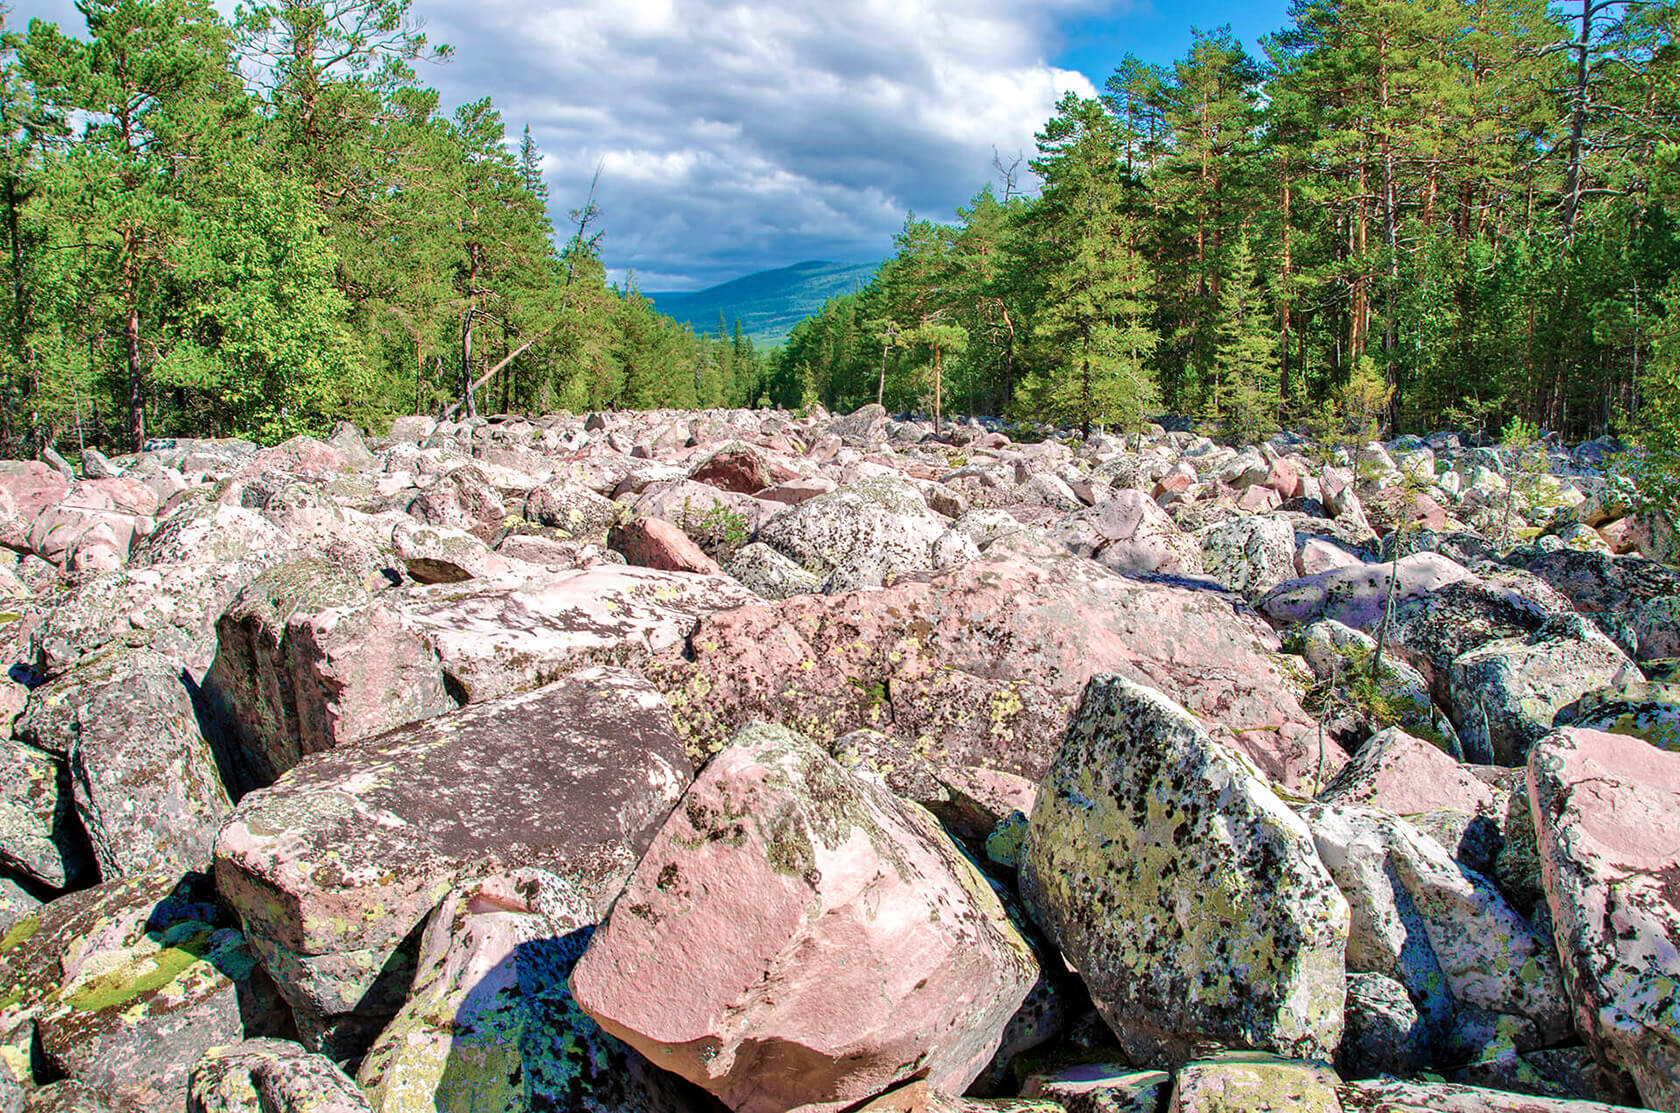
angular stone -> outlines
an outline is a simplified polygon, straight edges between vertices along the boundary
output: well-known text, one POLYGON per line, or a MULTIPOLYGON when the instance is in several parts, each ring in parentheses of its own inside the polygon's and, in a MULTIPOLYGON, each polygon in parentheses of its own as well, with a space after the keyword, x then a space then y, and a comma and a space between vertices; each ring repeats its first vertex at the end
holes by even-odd
POLYGON ((531 868, 468 883, 450 894, 427 922, 410 997, 365 1056, 356 1079, 375 1113, 401 1113, 408 1110, 546 1110, 555 1113, 703 1113, 703 1098, 602 1030, 574 1003, 567 980, 592 935, 596 913, 587 893, 553 874, 531 868))
POLYGON ((188 1071, 207 1047, 240 1039, 249 1030, 270 1035, 286 1022, 268 981, 237 930, 225 923, 206 875, 155 871, 62 897, 13 927, 0 942, 0 1058, 17 1079, 30 1080, 32 1055, 47 1077, 68 1078, 110 1107, 140 1113, 174 1113, 184 1106, 188 1071))
POLYGON ((744 733, 708 765, 652 845, 571 978, 580 1007, 659 1066, 691 1079, 743 1113, 838 1111, 904 1079, 922 1075, 937 1093, 960 1093, 990 1060, 1007 1022, 1038 977, 1038 964, 987 883, 926 813, 847 773, 810 742, 782 728, 756 727, 744 733))
POLYGON ((762 601, 741 585, 725 578, 611 564, 533 576, 505 576, 423 588, 404 593, 402 618, 406 627, 432 645, 442 660, 447 683, 458 702, 477 703, 536 687, 578 668, 599 664, 633 665, 658 652, 680 647, 705 614, 762 601))
POLYGON ((1107 567, 1119 573, 1157 573, 1192 577, 1204 574, 1201 546, 1192 535, 1184 533, 1155 501, 1141 490, 1115 489, 1089 509, 1076 514, 1051 533, 1079 555, 1092 556, 1107 567))
POLYGON ((694 466, 688 477, 692 481, 743 494, 750 494, 772 486, 776 482, 776 477, 763 453, 752 446, 739 442, 730 442, 711 453, 694 466))
POLYGON ((829 593, 880 585, 890 573, 931 570, 935 565, 933 546, 947 530, 944 521, 929 508, 916 490, 903 481, 880 477, 862 480, 781 511, 759 525, 757 539, 781 551, 806 568, 826 577, 825 588, 829 593))
POLYGON ((218 652, 203 682, 210 704, 238 744, 241 790, 268 785, 305 756, 453 709, 457 704, 445 693, 442 661, 426 639, 405 626, 400 615, 349 576, 319 561, 305 559, 270 568, 246 586, 217 622, 218 652))
POLYGON ((1469 816, 1497 817, 1503 814, 1504 795, 1433 744, 1391 727, 1371 737, 1319 796, 1321 802, 1342 805, 1369 805, 1403 817, 1447 809, 1469 816))
POLYGON ((311 1053, 292 1041, 261 1037, 209 1049, 194 1066, 188 1080, 187 1113, 369 1113, 368 1103, 354 1082, 326 1057, 311 1053))
POLYGON ((821 592, 822 578, 810 572, 769 546, 758 541, 744 546, 729 558, 726 572, 760 597, 781 601, 795 595, 821 592))
POLYGON ((1099 670, 1123 673, 1168 693, 1203 717, 1217 737, 1247 754, 1271 777, 1288 788, 1329 776, 1347 759, 1332 742, 1320 766, 1316 727, 1299 703, 1300 681, 1286 669, 1275 634, 1257 617, 1234 611, 1223 594, 1126 578, 1066 553, 1047 558, 976 563, 918 582, 858 594, 801 597, 709 615, 695 629, 681 657, 669 652, 644 668, 671 700, 680 727, 697 755, 712 752, 750 720, 781 722, 829 746, 836 737, 867 726, 918 746, 943 767, 988 768, 1038 781, 1048 768, 1067 716, 1088 678, 1099 670))
POLYGON ((528 494, 524 507, 524 516, 529 521, 561 530, 574 539, 601 541, 608 529, 618 518, 621 506, 585 487, 564 479, 556 479, 535 488, 528 494))
POLYGON ((464 531, 422 524, 405 516, 393 525, 392 542, 394 554, 411 580, 419 584, 452 583, 483 576, 502 574, 514 570, 509 560, 490 551, 483 541, 464 531))
POLYGON ((474 464, 465 464, 445 474, 413 500, 407 509, 411 515, 428 524, 464 530, 489 543, 495 540, 502 528, 507 509, 501 495, 491 483, 483 468, 474 464))
POLYGON ((657 518, 636 518, 612 530, 608 542, 618 551, 623 553, 628 564, 668 571, 720 575, 723 569, 680 529, 671 523, 657 518))
POLYGON ((1029 1076, 1022 1085, 1021 1096, 1025 1098, 1046 1098, 1056 1101, 1068 1113, 1162 1113, 1172 1089, 1172 1077, 1163 1071, 1136 1071, 1121 1063, 1085 1063, 1044 1074, 1029 1076))
MULTIPOLYGON (((1281 583, 1258 600, 1254 606, 1277 623, 1309 623, 1330 618, 1356 629, 1372 631, 1381 619, 1390 591, 1391 565, 1387 562, 1336 569, 1281 583)), ((1397 563, 1399 584, 1395 591, 1397 604, 1428 594, 1473 574, 1456 562, 1434 553, 1419 553, 1401 558, 1397 563)))
POLYGON ((1440 1082, 1417 1082, 1394 1079, 1374 1079, 1344 1082, 1340 1088, 1341 1108, 1348 1113, 1628 1113, 1624 1107, 1589 1101, 1563 1100, 1504 1092, 1498 1090, 1440 1082))
POLYGON ((1484 644, 1452 660, 1449 675, 1451 712, 1470 760, 1481 764, 1522 765, 1532 744, 1550 731, 1558 712, 1587 693, 1639 675, 1631 660, 1588 621, 1576 615, 1559 615, 1523 639, 1502 639, 1484 644))
POLYGON ((1329 1055, 1342 1037, 1343 963, 1349 928, 1348 906, 1314 851, 1311 833, 1248 762, 1208 736, 1202 725, 1160 693, 1117 676, 1096 676, 1090 682, 1037 798, 1020 889, 1036 921, 1083 979, 1098 1009, 1135 1064, 1178 1065, 1208 1046, 1278 1050, 1297 1055, 1329 1055))
POLYGON ((1436 1037, 1422 1020, 1404 984, 1381 974, 1348 972, 1344 1036, 1335 1058, 1342 1075, 1356 1078, 1383 1075, 1410 1076, 1430 1065, 1430 1052, 1436 1037))
POLYGON ((180 661, 144 649, 106 654, 37 689, 17 728, 20 738, 64 761, 75 809, 104 879, 131 877, 160 866, 177 873, 206 868, 215 836, 232 807, 214 751, 201 734, 188 681, 180 661))
POLYGON ((405 998, 414 955, 407 939, 444 895, 463 878, 526 865, 542 866, 583 887, 598 910, 610 901, 691 774, 664 704, 644 680, 616 670, 590 668, 538 691, 472 707, 310 756, 268 788, 245 796, 216 842, 217 888, 241 916, 254 947, 296 1011, 305 1045, 342 1058, 358 1054, 405 998))
POLYGON ((1569 1033, 1568 1003, 1553 949, 1487 880, 1460 868, 1444 848, 1403 820, 1375 810, 1318 805, 1304 808, 1301 813, 1311 827, 1319 856, 1348 903, 1352 917, 1346 960, 1349 971, 1381 974, 1399 981, 1409 991, 1433 1045, 1441 1045, 1465 1010, 1496 1015, 1496 1026, 1517 1051, 1555 1044, 1569 1033))
POLYGON ((1292 1113, 1344 1113, 1337 1093, 1341 1081, 1329 1065, 1262 1054, 1228 1053, 1189 1063, 1178 1071, 1166 1113, 1253 1113, 1288 1110, 1292 1113))
POLYGON ((1633 1077, 1644 1103, 1655 1110, 1680 1111, 1680 849, 1680 756, 1627 736, 1567 728, 1546 736, 1530 751, 1527 774, 1546 896, 1575 1011, 1575 1026, 1605 1064, 1623 1068, 1633 1077))
POLYGON ((0 461, 0 545, 19 552, 30 552, 29 535, 34 521, 47 508, 61 501, 70 484, 58 471, 37 461, 0 461))
POLYGON ((61 756, 18 741, 0 742, 0 867, 10 874, 56 890, 86 883, 96 877, 96 866, 73 825, 73 800, 68 773, 61 756))

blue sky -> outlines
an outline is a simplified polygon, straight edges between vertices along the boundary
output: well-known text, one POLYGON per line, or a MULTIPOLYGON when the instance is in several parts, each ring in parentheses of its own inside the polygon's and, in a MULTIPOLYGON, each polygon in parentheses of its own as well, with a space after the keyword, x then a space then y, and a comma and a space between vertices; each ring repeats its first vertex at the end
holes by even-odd
MULTIPOLYGON (((616 278, 632 271, 643 290, 692 289, 803 260, 875 261, 886 255, 907 211, 946 220, 991 177, 993 151, 1031 154, 1034 135, 1063 91, 1094 95, 1125 52, 1166 64, 1185 52, 1193 25, 1207 29, 1229 22, 1246 45, 1283 24, 1287 5, 1280 1, 1173 5, 1158 0, 577 0, 413 0, 430 39, 455 47, 454 62, 421 73, 451 107, 488 94, 500 109, 511 138, 528 124, 542 151, 554 218, 564 228, 567 211, 581 204, 597 166, 606 262, 616 278)), ((82 28, 70 0, 16 0, 9 23, 15 28, 38 16, 82 28)))

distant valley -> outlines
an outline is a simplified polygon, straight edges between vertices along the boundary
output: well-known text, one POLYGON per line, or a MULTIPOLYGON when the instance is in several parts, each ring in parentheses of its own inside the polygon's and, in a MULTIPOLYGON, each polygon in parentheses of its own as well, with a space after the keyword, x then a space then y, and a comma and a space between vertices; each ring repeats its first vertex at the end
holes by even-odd
POLYGON ((691 325, 697 333, 716 331, 720 316, 730 329, 738 318, 744 332, 760 347, 780 344, 799 320, 819 311, 829 299, 867 285, 880 265, 876 263, 857 264, 822 261, 810 261, 758 272, 695 292, 644 292, 661 313, 691 325))

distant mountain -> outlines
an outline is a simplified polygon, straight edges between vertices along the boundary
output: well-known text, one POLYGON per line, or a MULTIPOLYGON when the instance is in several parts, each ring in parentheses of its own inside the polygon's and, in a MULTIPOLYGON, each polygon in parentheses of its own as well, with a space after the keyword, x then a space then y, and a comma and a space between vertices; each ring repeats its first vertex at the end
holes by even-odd
POLYGON ((870 281, 880 264, 853 264, 810 260, 785 267, 757 272, 703 290, 688 292, 644 292, 661 313, 690 324, 699 333, 715 332, 720 313, 730 329, 738 318, 744 331, 759 347, 780 344, 798 321, 819 311, 828 299, 856 290, 870 281))

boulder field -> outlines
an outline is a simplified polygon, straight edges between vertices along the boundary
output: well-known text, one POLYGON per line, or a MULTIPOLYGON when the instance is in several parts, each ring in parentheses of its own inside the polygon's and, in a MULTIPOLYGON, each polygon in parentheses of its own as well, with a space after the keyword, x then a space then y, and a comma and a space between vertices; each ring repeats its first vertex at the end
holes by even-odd
POLYGON ((324 441, 153 440, 135 455, 0 464, 0 1113, 974 1113, 1583 1112, 1633 1107, 1680 1110, 1680 557, 1666 522, 1641 519, 1609 443, 1546 444, 1542 471, 1452 433, 1329 447, 1288 434, 1237 447, 1157 425, 1121 437, 959 418, 939 428, 870 406, 849 415, 747 411, 399 419, 378 436, 342 424, 324 441))

